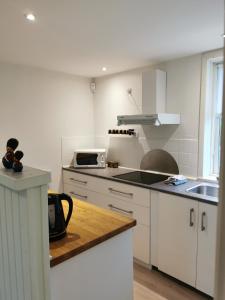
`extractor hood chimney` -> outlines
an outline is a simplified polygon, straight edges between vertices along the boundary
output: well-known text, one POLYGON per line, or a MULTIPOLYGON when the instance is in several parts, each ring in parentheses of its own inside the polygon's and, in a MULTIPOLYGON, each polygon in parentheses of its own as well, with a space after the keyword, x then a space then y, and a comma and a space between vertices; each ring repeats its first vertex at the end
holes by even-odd
POLYGON ((142 73, 142 114, 134 115, 123 115, 117 116, 118 125, 134 124, 151 125, 159 126, 162 125, 180 124, 180 114, 174 114, 166 113, 166 72, 157 69, 155 70, 150 70, 142 73))

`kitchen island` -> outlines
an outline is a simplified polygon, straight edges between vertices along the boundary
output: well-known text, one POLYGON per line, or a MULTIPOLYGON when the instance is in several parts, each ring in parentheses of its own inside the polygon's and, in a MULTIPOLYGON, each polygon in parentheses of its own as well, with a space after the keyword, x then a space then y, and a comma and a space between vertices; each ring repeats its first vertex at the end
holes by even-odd
MULTIPOLYGON (((50 277, 51 283, 51 298, 55 300, 74 300, 72 299, 81 300, 111 300, 115 299, 120 300, 129 300, 133 299, 133 264, 132 241, 132 227, 136 226, 136 221, 132 219, 110 211, 100 208, 88 203, 73 198, 74 206, 73 214, 67 229, 67 235, 64 239, 50 243, 50 253, 52 257, 50 277)), ((65 204, 65 214, 67 208, 65 204)))

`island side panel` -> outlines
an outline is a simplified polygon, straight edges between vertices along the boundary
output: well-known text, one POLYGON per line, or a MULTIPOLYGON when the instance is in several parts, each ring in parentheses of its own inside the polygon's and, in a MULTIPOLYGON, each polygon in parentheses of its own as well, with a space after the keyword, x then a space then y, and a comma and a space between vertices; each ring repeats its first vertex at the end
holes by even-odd
POLYGON ((132 228, 126 231, 68 260, 51 268, 50 274, 51 290, 51 300, 105 300, 133 300, 133 264, 132 241, 132 228))
POLYGON ((48 252, 49 246, 48 237, 45 231, 48 233, 48 225, 46 217, 46 211, 48 211, 47 192, 47 185, 37 187, 22 191, 14 191, 4 186, 0 185, 0 280, 0 299, 9 300, 50 300, 49 285, 49 259, 48 252))

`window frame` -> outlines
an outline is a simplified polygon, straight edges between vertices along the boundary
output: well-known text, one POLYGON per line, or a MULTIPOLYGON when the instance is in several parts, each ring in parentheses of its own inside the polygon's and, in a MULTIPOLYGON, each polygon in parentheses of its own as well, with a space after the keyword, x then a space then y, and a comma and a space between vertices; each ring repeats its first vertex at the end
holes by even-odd
POLYGON ((214 84, 213 80, 215 80, 215 64, 223 62, 223 51, 221 48, 220 50, 209 52, 202 55, 202 73, 201 92, 200 111, 199 134, 199 146, 198 169, 198 177, 206 179, 215 180, 217 179, 218 174, 212 174, 212 164, 213 158, 212 156, 214 152, 212 144, 212 137, 214 128, 214 119, 213 121, 215 111, 212 100, 215 94, 214 84), (210 135, 207 133, 210 132, 210 135))
MULTIPOLYGON (((222 115, 222 111, 221 109, 221 113, 218 113, 215 105, 212 103, 211 108, 212 106, 212 113, 211 117, 212 119, 211 138, 212 143, 211 144, 211 153, 210 164, 211 162, 210 169, 210 176, 212 176, 217 177, 219 174, 219 162, 217 162, 218 166, 217 171, 218 169, 218 172, 214 171, 216 170, 215 165, 215 155, 217 154, 215 150, 216 142, 216 135, 215 137, 216 126, 220 126, 220 138, 221 136, 221 123, 222 115), (216 125, 216 121, 217 117, 219 119, 218 123, 220 124, 216 125)), ((219 61, 213 61, 212 79, 213 83, 213 93, 211 101, 212 102, 213 100, 214 99, 218 97, 217 92, 218 94, 218 90, 214 87, 218 87, 218 79, 217 74, 218 76, 218 71, 217 69, 219 65, 222 65, 223 67, 223 61, 221 60, 219 61)))

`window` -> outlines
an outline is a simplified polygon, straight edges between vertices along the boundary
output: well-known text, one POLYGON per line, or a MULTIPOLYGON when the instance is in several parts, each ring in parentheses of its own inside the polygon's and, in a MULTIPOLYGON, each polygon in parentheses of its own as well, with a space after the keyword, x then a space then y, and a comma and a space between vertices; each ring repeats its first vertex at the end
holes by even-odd
POLYGON ((222 110, 223 90, 223 64, 222 51, 216 51, 204 55, 202 63, 203 70, 202 71, 201 107, 200 118, 200 126, 199 149, 199 176, 201 177, 214 179, 219 176, 220 162, 220 151, 221 129, 222 110))
POLYGON ((213 99, 214 105, 212 105, 212 134, 211 132, 212 147, 211 154, 212 152, 210 171, 210 175, 214 175, 218 176, 219 174, 220 162, 220 150, 221 130, 222 110, 223 88, 223 63, 219 62, 221 63, 214 63, 213 69, 213 88, 214 86, 213 99))

